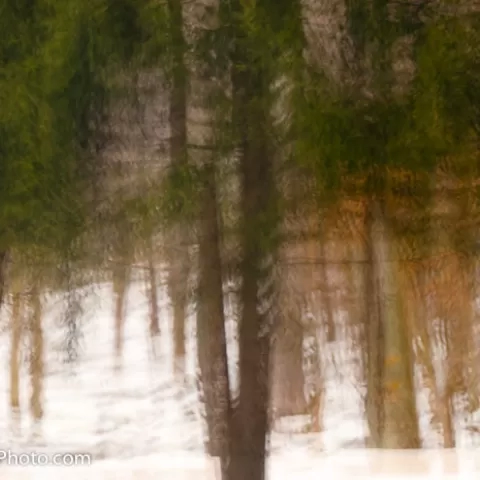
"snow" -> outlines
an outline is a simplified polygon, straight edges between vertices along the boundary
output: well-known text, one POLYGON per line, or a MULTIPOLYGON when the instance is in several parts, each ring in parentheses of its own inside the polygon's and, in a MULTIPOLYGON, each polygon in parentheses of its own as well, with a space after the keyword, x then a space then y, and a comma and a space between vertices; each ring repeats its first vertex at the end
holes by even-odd
MULTIPOLYGON (((78 363, 66 365, 61 347, 63 333, 59 325, 63 310, 61 299, 53 296, 46 301, 44 324, 46 347, 45 416, 41 431, 31 422, 28 410, 29 383, 26 365, 21 366, 21 409, 18 429, 12 421, 8 404, 10 338, 8 328, 8 307, 2 314, 0 328, 0 420, 3 441, 0 445, 0 460, 7 450, 15 454, 34 452, 52 456, 59 453, 88 453, 92 460, 91 465, 62 466, 18 466, 2 463, 0 470, 2 480, 35 480, 57 478, 76 480, 85 479, 151 479, 156 478, 182 480, 199 479, 212 480, 216 478, 214 461, 203 454, 203 432, 194 377, 194 361, 193 318, 189 319, 189 340, 187 364, 189 381, 180 387, 173 378, 170 312, 165 292, 159 291, 163 334, 159 344, 160 355, 154 359, 148 333, 148 307, 142 286, 134 283, 129 290, 122 369, 116 370, 113 358, 113 303, 110 285, 100 285, 88 293, 82 319, 82 341, 78 363)), ((470 450, 450 451, 385 452, 361 449, 344 449, 349 445, 362 446, 365 430, 361 415, 360 393, 354 389, 352 380, 338 373, 327 382, 325 432, 321 435, 276 433, 272 437, 268 479, 273 480, 326 478, 351 479, 417 479, 479 478, 480 462, 470 450)), ((325 354, 333 370, 337 353, 333 345, 325 354)))
MULTIPOLYGON (((363 450, 352 452, 343 452, 335 454, 315 456, 307 453, 274 457, 270 462, 268 478, 275 480, 333 478, 343 480, 351 479, 404 480, 429 479, 433 480, 462 479, 467 480, 478 478, 480 464, 475 465, 474 453, 470 452, 457 462, 463 467, 453 465, 452 457, 438 451, 419 454, 406 452, 376 452, 372 454, 363 450)), ((216 480, 214 461, 198 454, 186 453, 175 455, 167 455, 158 453, 147 456, 136 457, 128 460, 104 460, 89 466, 61 467, 50 466, 34 467, 16 467, 8 466, 1 469, 2 477, 7 479, 42 480, 49 478, 62 478, 74 480, 90 480, 94 478, 127 480, 140 479, 144 480, 158 478, 181 480, 192 480, 197 479, 216 480)))

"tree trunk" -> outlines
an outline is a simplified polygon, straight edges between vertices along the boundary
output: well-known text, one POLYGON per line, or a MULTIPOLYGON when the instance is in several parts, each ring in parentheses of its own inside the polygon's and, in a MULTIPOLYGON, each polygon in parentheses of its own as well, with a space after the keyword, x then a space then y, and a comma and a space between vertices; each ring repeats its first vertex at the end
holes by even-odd
MULTIPOLYGON (((454 415, 454 404, 453 402, 457 387, 459 382, 463 387, 463 381, 457 377, 460 363, 460 370, 463 362, 458 360, 459 350, 452 342, 452 337, 454 338, 456 334, 452 334, 451 318, 440 318, 442 329, 440 342, 442 343, 445 350, 446 356, 442 366, 442 371, 435 371, 436 383, 439 396, 439 401, 438 410, 442 428, 444 443, 444 448, 455 448, 456 441, 455 434, 455 428, 453 419, 454 415)), ((458 343, 457 346, 462 345, 462 343, 458 343)), ((464 372, 460 371, 460 375, 464 372)))
MULTIPOLYGON (((170 18, 170 32, 172 41, 175 45, 171 80, 169 122, 170 132, 170 154, 172 164, 176 166, 185 165, 186 159, 186 146, 187 136, 186 119, 187 73, 185 65, 185 52, 186 46, 183 31, 183 19, 182 2, 178 0, 168 0, 168 7, 170 18)), ((176 376, 183 379, 185 371, 185 328, 187 301, 188 262, 188 242, 187 227, 181 223, 174 226, 169 235, 167 258, 169 265, 168 288, 173 310, 174 371, 176 376)))
POLYGON ((169 294, 172 304, 173 314, 174 374, 181 381, 183 381, 185 372, 185 357, 186 353, 185 340, 185 327, 186 319, 188 281, 187 260, 183 251, 177 253, 177 259, 170 257, 170 267, 168 279, 168 288, 169 294))
POLYGON ((445 392, 445 394, 441 397, 440 401, 441 413, 441 419, 443 435, 443 448, 448 449, 452 449, 456 448, 456 440, 455 427, 453 419, 453 399, 449 392, 445 392))
MULTIPOLYGON (((273 356, 272 401, 275 414, 275 418, 294 415, 302 415, 307 413, 307 404, 305 396, 305 378, 303 368, 303 328, 299 311, 296 315, 286 310, 281 312, 279 318, 280 324, 275 331, 272 355, 273 356)), ((290 306, 290 311, 294 310, 290 306)))
POLYGON ((114 314, 115 321, 114 328, 114 350, 115 366, 118 367, 121 365, 123 350, 125 318, 125 311, 127 291, 129 280, 129 269, 126 265, 120 264, 113 270, 113 288, 115 301, 114 314))
POLYGON ((430 392, 429 399, 430 408, 442 431, 444 448, 455 448, 455 430, 453 419, 451 389, 445 380, 449 377, 448 352, 446 361, 440 363, 440 373, 435 367, 434 361, 432 349, 432 341, 438 344, 439 340, 432 325, 434 318, 429 311, 427 300, 428 296, 426 279, 428 274, 426 270, 431 265, 421 265, 421 270, 416 272, 412 282, 417 282, 418 286, 416 289, 410 285, 405 288, 411 293, 408 297, 411 314, 413 320, 417 362, 422 368, 422 373, 424 384, 430 392))
MULTIPOLYGON (((260 100, 265 98, 264 86, 269 84, 258 59, 250 58, 251 52, 243 51, 240 38, 244 33, 239 25, 234 49, 232 78, 234 102, 234 122, 240 133, 240 161, 242 236, 242 260, 241 267, 242 283, 240 297, 242 308, 239 330, 239 363, 240 393, 234 417, 234 424, 232 452, 229 468, 229 480, 265 480, 266 442, 269 423, 270 350, 272 317, 275 306, 273 281, 274 243, 277 225, 272 155, 268 147, 268 116, 260 100)), ((236 9, 241 8, 237 3, 236 9)))
POLYGON ((326 337, 328 342, 334 342, 336 337, 335 330, 335 322, 331 296, 329 277, 328 273, 329 269, 327 262, 328 258, 327 257, 326 238, 320 238, 320 253, 321 259, 320 270, 321 292, 320 290, 321 299, 322 317, 324 320, 323 324, 326 332, 326 337))
MULTIPOLYGON (((454 410, 453 398, 456 393, 467 393, 472 401, 473 411, 478 410, 478 377, 475 373, 476 369, 476 362, 470 363, 476 350, 471 341, 475 339, 474 332, 474 311, 472 305, 473 289, 466 278, 470 266, 467 262, 463 262, 458 254, 452 241, 454 233, 451 229, 463 212, 458 207, 461 199, 453 198, 448 194, 448 190, 440 188, 434 198, 431 215, 435 221, 431 230, 432 240, 438 260, 432 260, 432 283, 435 288, 433 318, 438 317, 439 328, 434 338, 445 354, 440 371, 435 371, 439 394, 439 414, 442 425, 444 444, 450 446, 455 445, 454 410)), ((434 187, 449 186, 449 179, 444 178, 439 168, 433 183, 434 187)))
POLYGON ((230 402, 230 396, 223 296, 221 259, 220 255, 216 200, 213 167, 207 167, 208 177, 203 197, 199 244, 199 272, 197 326, 197 339, 199 363, 206 404, 207 421, 209 440, 209 454, 220 457, 223 477, 226 477, 230 450, 229 440, 230 402))
POLYGON ((12 306, 11 329, 11 340, 10 363, 10 404, 13 417, 19 417, 20 413, 20 405, 19 378, 21 342, 23 326, 22 307, 22 299, 19 290, 15 288, 12 291, 12 306))
POLYGON ((477 335, 475 326, 476 322, 475 307, 475 281, 474 262, 470 259, 461 258, 459 254, 456 259, 458 271, 458 283, 461 290, 456 298, 459 304, 455 311, 457 317, 453 322, 449 322, 451 330, 455 330, 453 333, 459 336, 457 345, 452 346, 455 348, 458 344, 465 354, 464 361, 464 371, 465 385, 469 406, 469 412, 476 412, 480 407, 480 390, 479 385, 480 371, 480 367, 478 363, 480 357, 477 346, 477 335))
POLYGON ((39 291, 35 288, 31 294, 31 308, 30 325, 31 347, 30 367, 31 387, 30 407, 33 418, 36 423, 41 421, 43 417, 43 405, 42 407, 44 365, 43 361, 44 349, 44 344, 42 326, 42 309, 39 291))
POLYGON ((308 345, 306 353, 306 381, 308 392, 308 409, 311 419, 310 432, 319 433, 323 431, 324 403, 325 395, 325 388, 324 375, 322 361, 320 353, 316 322, 312 322, 304 332, 308 345))
POLYGON ((364 319, 365 342, 364 351, 366 355, 364 362, 367 372, 366 412, 369 433, 368 446, 379 448, 382 444, 382 440, 384 420, 383 401, 384 349, 384 332, 381 320, 378 292, 378 286, 374 261, 373 213, 369 207, 366 212, 365 223, 366 238, 365 253, 366 261, 364 269, 364 307, 362 311, 364 319))
POLYGON ((5 292, 7 272, 7 268, 9 259, 9 254, 7 251, 3 251, 1 252, 0 253, 0 308, 3 304, 3 301, 5 292))
POLYGON ((370 237, 374 246, 374 267, 377 284, 377 302, 379 306, 380 329, 377 326, 377 339, 381 341, 382 337, 378 332, 383 332, 383 342, 384 360, 382 369, 377 364, 377 370, 384 370, 380 376, 383 380, 380 395, 380 407, 381 411, 376 413, 383 415, 383 420, 380 424, 380 448, 420 448, 420 441, 413 374, 412 348, 406 319, 404 317, 401 294, 399 290, 399 276, 400 272, 393 242, 388 233, 386 222, 380 205, 375 203, 372 206, 372 222, 370 232, 370 237))
POLYGON ((154 255, 152 238, 150 236, 147 257, 147 287, 149 306, 149 332, 152 339, 160 334, 160 328, 157 285, 157 274, 154 261, 154 255))
MULTIPOLYGON (((197 238, 199 247, 198 259, 197 310, 196 321, 198 362, 205 405, 208 438, 207 451, 211 456, 219 457, 222 477, 227 479, 230 450, 230 433, 231 407, 224 306, 220 227, 220 215, 217 198, 217 155, 214 150, 215 140, 215 125, 217 112, 211 102, 211 97, 214 92, 216 77, 208 62, 200 58, 195 58, 191 74, 191 82, 189 142, 196 147, 189 156, 202 173, 203 182, 200 200, 200 209, 197 238)), ((218 23, 218 0, 199 2, 191 7, 189 13, 193 16, 188 20, 196 29, 199 37, 207 36, 218 23)), ((191 38, 192 43, 203 40, 198 38, 191 38)))

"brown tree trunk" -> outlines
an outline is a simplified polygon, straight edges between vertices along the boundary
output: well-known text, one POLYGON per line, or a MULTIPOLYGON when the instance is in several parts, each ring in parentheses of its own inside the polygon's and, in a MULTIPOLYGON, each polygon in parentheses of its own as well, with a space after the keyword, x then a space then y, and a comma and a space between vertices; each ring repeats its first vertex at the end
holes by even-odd
POLYGON ((414 383, 411 338, 403 304, 403 298, 400 289, 400 270, 396 256, 394 241, 390 236, 384 213, 379 203, 372 203, 371 220, 369 238, 373 246, 373 264, 377 290, 376 294, 379 314, 377 326, 372 329, 369 348, 384 349, 382 354, 377 350, 369 363, 372 377, 369 387, 379 400, 370 402, 370 407, 378 410, 374 413, 376 425, 372 422, 371 438, 373 445, 382 448, 420 448, 420 441, 414 383), (379 364, 379 359, 383 361, 383 365, 379 364))
MULTIPOLYGON (((168 289, 170 298, 172 303, 173 313, 173 319, 174 373, 177 378, 182 382, 185 372, 185 359, 186 353, 185 340, 185 327, 186 319, 188 279, 186 259, 182 258, 170 259, 170 268, 168 282, 168 289), (183 263, 181 266, 179 262, 183 263)), ((183 252, 180 252, 178 257, 183 257, 183 252)))
POLYGON ((366 413, 369 432, 368 447, 379 447, 382 443, 384 419, 383 404, 383 371, 385 354, 384 349, 384 333, 380 313, 380 308, 378 298, 378 286, 374 263, 373 215, 371 208, 367 208, 365 220, 365 228, 366 236, 364 278, 363 285, 365 290, 364 297, 364 307, 361 311, 364 315, 364 327, 366 344, 364 348, 366 355, 365 363, 367 372, 366 413))
POLYGON ((157 285, 157 274, 154 261, 154 255, 152 241, 150 237, 149 241, 147 257, 147 287, 149 306, 149 328, 150 336, 153 338, 160 334, 160 328, 157 285))
POLYGON ((36 422, 40 422, 43 417, 43 389, 44 361, 43 357, 44 353, 44 345, 42 325, 42 309, 39 291, 35 288, 31 294, 31 308, 30 325, 31 347, 30 367, 31 387, 30 407, 33 418, 36 422))
POLYGON ((205 396, 209 444, 209 453, 214 456, 220 457, 222 474, 226 478, 230 451, 230 418, 231 410, 224 311, 223 296, 221 259, 220 255, 215 188, 215 179, 213 166, 208 166, 206 174, 208 177, 203 195, 202 215, 200 222, 199 255, 199 272, 197 326, 197 342, 198 354, 203 390, 205 396))
POLYGON ((275 330, 272 354, 272 401, 276 418, 294 415, 302 415, 307 413, 307 404, 305 394, 305 377, 303 369, 303 328, 299 312, 295 316, 292 312, 289 316, 289 311, 281 311, 279 318, 279 326, 275 330))
POLYGON ((449 448, 454 448, 455 444, 454 406, 453 399, 456 393, 471 393, 473 410, 478 410, 478 379, 476 362, 470 363, 476 350, 472 342, 475 341, 474 330, 474 311, 472 307, 472 298, 474 291, 466 277, 470 267, 469 262, 464 262, 455 250, 453 239, 455 234, 451 229, 463 212, 461 208, 462 198, 452 198, 448 192, 452 180, 439 169, 432 183, 437 192, 433 199, 431 214, 435 222, 431 229, 432 244, 435 248, 431 265, 432 269, 431 282, 434 287, 433 318, 437 317, 440 328, 432 336, 445 353, 441 372, 435 371, 438 394, 438 414, 442 427, 444 443, 449 448))
POLYGON ((308 411, 310 415, 311 422, 310 427, 311 432, 319 433, 323 431, 325 388, 324 375, 322 361, 320 357, 319 341, 317 334, 317 325, 313 321, 306 329, 304 333, 308 343, 308 347, 306 353, 306 383, 308 391, 308 411))
MULTIPOLYGON (((197 313, 196 319, 198 364, 205 405, 208 438, 207 451, 210 455, 219 458, 222 478, 227 478, 229 457, 231 448, 230 435, 231 408, 223 291, 223 269, 221 254, 221 231, 220 214, 217 197, 217 156, 214 150, 215 142, 215 124, 217 112, 211 100, 217 78, 210 65, 201 58, 195 58, 191 73, 191 87, 189 127, 189 142, 196 147, 189 156, 202 173, 203 182, 199 206, 200 210, 197 235, 199 249, 198 256, 197 313)), ((187 21, 195 26, 195 33, 202 37, 218 25, 218 0, 198 2, 189 9, 191 17, 187 21)), ((192 45, 202 39, 192 38, 192 45)))
MULTIPOLYGON (((186 165, 186 156, 187 127, 186 123, 187 89, 187 71, 185 65, 185 40, 183 32, 183 19, 182 2, 178 0, 167 0, 170 17, 170 34, 175 46, 171 81, 169 121, 170 133, 170 153, 172 165, 177 166, 186 165)), ((174 371, 176 376, 183 378, 185 371, 185 327, 187 303, 188 298, 187 294, 188 268, 188 243, 187 226, 180 224, 173 227, 169 235, 167 254, 167 258, 169 265, 168 288, 173 310, 174 371)))
POLYGON ((121 264, 114 269, 113 276, 113 287, 115 303, 114 310, 114 355, 116 368, 120 367, 122 359, 124 338, 125 316, 125 311, 127 291, 129 280, 129 268, 125 265, 121 264))
POLYGON ((10 363, 10 404, 13 417, 19 417, 20 413, 20 403, 19 380, 20 358, 21 342, 23 326, 22 307, 22 299, 18 289, 12 289, 12 306, 11 329, 11 340, 10 363))
POLYGON ((456 436, 455 427, 453 419, 454 412, 453 407, 453 397, 448 389, 439 397, 439 407, 440 419, 442 427, 443 439, 443 448, 448 449, 452 449, 456 448, 456 436))
POLYGON ((480 357, 477 346, 476 319, 474 304, 475 304, 475 274, 473 261, 469 258, 462 258, 458 254, 458 284, 461 289, 457 297, 459 304, 456 310, 457 320, 449 323, 451 330, 457 330, 453 333, 459 335, 458 342, 453 348, 460 344, 465 354, 464 365, 464 371, 465 385, 469 406, 469 412, 476 412, 480 407, 480 389, 479 385, 480 371, 480 367, 479 363, 480 357))
POLYGON ((330 287, 329 277, 328 272, 329 272, 328 259, 326 244, 327 240, 324 238, 320 238, 320 251, 321 261, 320 270, 321 292, 320 290, 321 300, 322 316, 324 320, 323 324, 326 331, 326 337, 328 342, 334 342, 336 337, 335 330, 335 322, 331 296, 332 294, 330 287))
POLYGON ((432 342, 438 343, 439 340, 432 325, 434 317, 429 310, 426 299, 428 298, 427 283, 428 270, 430 265, 421 265, 421 270, 416 272, 410 281, 418 284, 416 289, 411 285, 407 286, 409 305, 414 327, 413 333, 416 345, 417 362, 422 368, 422 375, 425 385, 430 392, 429 399, 430 408, 442 431, 444 448, 455 448, 455 429, 453 421, 453 408, 451 390, 446 381, 439 382, 438 373, 447 380, 450 375, 448 371, 448 361, 441 364, 442 372, 437 372, 433 361, 432 342))
POLYGON ((7 273, 7 269, 9 258, 9 253, 6 251, 1 251, 0 254, 0 308, 3 304, 3 302, 7 280, 6 281, 7 273))
MULTIPOLYGON (((258 64, 258 59, 250 58, 239 41, 235 46, 232 77, 234 101, 234 121, 241 137, 240 152, 241 203, 242 221, 242 260, 241 267, 242 283, 240 297, 242 308, 239 330, 239 362, 240 394, 234 416, 233 444, 229 467, 229 480, 264 480, 267 449, 266 441, 269 424, 270 351, 272 314, 276 304, 273 284, 274 241, 277 225, 272 155, 268 147, 268 116, 258 98, 265 98, 264 86, 268 84, 265 73, 258 64)), ((236 4, 236 10, 241 6, 236 4)))

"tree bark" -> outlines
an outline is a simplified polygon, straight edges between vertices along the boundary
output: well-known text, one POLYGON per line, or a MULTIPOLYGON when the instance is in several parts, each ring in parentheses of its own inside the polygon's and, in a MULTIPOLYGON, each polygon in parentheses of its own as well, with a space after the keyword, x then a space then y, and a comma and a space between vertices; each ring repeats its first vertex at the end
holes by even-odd
POLYGON ((7 280, 6 282, 7 272, 7 268, 9 259, 9 255, 8 251, 3 251, 1 252, 0 253, 0 308, 3 304, 3 302, 5 291, 7 280))
POLYGON ((153 241, 151 236, 148 241, 149 242, 147 256, 147 287, 149 306, 149 330, 151 338, 157 337, 160 333, 159 309, 158 305, 157 278, 157 274, 154 260, 153 241))
POLYGON ((231 411, 227 353, 222 281, 222 274, 217 217, 217 213, 213 165, 206 169, 207 179, 203 197, 199 244, 199 274, 198 297, 197 326, 197 339, 199 363, 201 374, 203 390, 205 396, 208 432, 209 438, 209 453, 214 456, 220 457, 222 474, 226 478, 230 451, 230 417, 231 411))
MULTIPOLYGON (((216 81, 220 80, 204 58, 195 57, 192 65, 189 127, 188 132, 189 142, 197 147, 188 156, 201 173, 202 185, 199 205, 200 209, 197 233, 199 250, 198 255, 197 313, 196 320, 198 362, 205 406, 208 438, 207 450, 210 455, 220 459, 222 478, 227 478, 231 443, 230 428, 231 408, 224 307, 223 282, 223 268, 221 256, 221 234, 220 215, 217 197, 217 154, 214 149, 216 140, 215 125, 218 113, 211 101, 212 94, 215 93, 216 81)), ((218 0, 207 0, 192 5, 186 13, 192 17, 187 19, 194 27, 192 43, 201 41, 203 36, 218 27, 218 0)))
MULTIPOLYGON (((434 317, 431 313, 426 300, 428 296, 427 287, 427 270, 430 265, 421 265, 421 271, 416 272, 411 282, 417 282, 417 289, 410 285, 406 287, 411 293, 408 297, 414 328, 414 337, 416 344, 416 356, 417 362, 422 368, 422 373, 424 384, 430 392, 429 399, 430 408, 442 431, 444 448, 455 448, 455 429, 453 421, 452 392, 446 381, 450 377, 447 352, 447 361, 441 362, 441 372, 437 371, 432 352, 432 344, 439 340, 432 325, 434 317)), ((442 328, 446 332, 444 324, 442 328)))
POLYGON ((308 343, 308 347, 306 353, 306 373, 305 377, 308 390, 308 409, 311 419, 310 432, 321 433, 324 427, 323 423, 324 413, 325 388, 324 375, 322 361, 320 357, 320 352, 316 321, 309 324, 304 333, 308 343))
POLYGON ((303 369, 303 338, 304 334, 299 311, 295 316, 292 306, 289 310, 283 310, 279 316, 279 325, 275 331, 272 355, 273 359, 272 386, 272 401, 275 414, 275 418, 294 415, 302 415, 307 413, 307 404, 305 394, 305 377, 303 369))
MULTIPOLYGON (((188 275, 187 268, 187 260, 183 251, 177 253, 177 258, 170 257, 170 267, 168 279, 168 289, 170 298, 172 303, 173 315, 174 373, 177 378, 182 382, 185 372, 185 358, 186 354, 185 337, 185 330, 187 303, 187 288, 188 275)), ((176 238, 182 238, 182 235, 176 235, 176 238)))
POLYGON ((378 396, 379 401, 370 403, 371 408, 375 410, 372 436, 373 446, 393 449, 420 448, 420 441, 413 374, 412 347, 399 289, 399 267, 393 242, 389 234, 382 208, 378 203, 373 203, 371 212, 370 239, 373 246, 373 263, 377 288, 378 321, 376 327, 372 329, 369 348, 383 348, 383 355, 378 350, 369 363, 373 375, 371 385, 374 391, 369 393, 378 396), (379 364, 383 357, 383 365, 379 364))
POLYGON ((327 240, 324 238, 320 238, 320 250, 321 262, 320 269, 321 293, 320 291, 321 299, 322 316, 324 320, 323 324, 326 332, 326 337, 328 342, 334 342, 336 337, 335 330, 335 322, 331 296, 330 285, 328 271, 329 270, 327 262, 327 251, 326 244, 327 240))
POLYGON ((381 319, 378 292, 378 286, 374 261, 373 213, 370 204, 365 217, 366 244, 365 251, 366 263, 364 269, 364 277, 363 285, 365 290, 364 297, 364 307, 362 311, 364 318, 364 326, 366 345, 364 346, 366 355, 365 363, 367 372, 366 413, 369 432, 368 447, 381 447, 384 423, 383 398, 383 373, 385 355, 384 348, 384 331, 381 319))
POLYGON ((240 135, 240 160, 242 235, 242 256, 241 269, 242 283, 240 297, 242 308, 239 330, 239 366, 240 388, 238 405, 235 409, 232 452, 229 467, 229 480, 265 480, 266 444, 269 421, 270 353, 272 310, 275 306, 272 268, 274 261, 273 239, 277 225, 272 155, 268 147, 268 115, 259 99, 265 98, 264 86, 268 84, 265 71, 260 67, 258 59, 250 58, 242 43, 243 31, 237 31, 234 50, 232 79, 234 102, 234 120, 240 135))
POLYGON ((117 368, 120 366, 122 359, 124 338, 125 316, 126 299, 129 280, 129 269, 126 265, 120 264, 114 268, 113 275, 113 287, 115 303, 114 308, 114 355, 117 368))
MULTIPOLYGON (((171 80, 169 122, 170 132, 170 153, 172 165, 179 166, 186 164, 186 147, 187 135, 186 116, 187 94, 187 72, 185 64, 185 51, 186 47, 183 29, 183 19, 182 0, 168 0, 167 4, 170 17, 170 34, 175 47, 173 54, 173 64, 171 80)), ((167 260, 169 264, 168 285, 169 295, 172 303, 173 313, 174 372, 177 377, 183 378, 185 371, 185 327, 187 303, 188 299, 187 293, 188 269, 188 242, 187 227, 181 222, 174 226, 168 236, 167 260)))
POLYGON ((42 325, 42 310, 40 294, 36 287, 31 294, 31 308, 30 325, 31 347, 30 369, 31 385, 30 407, 33 418, 36 422, 40 422, 43 417, 43 398, 44 352, 44 345, 42 325))
POLYGON ((20 413, 20 403, 19 380, 20 358, 21 342, 23 326, 22 323, 22 299, 19 290, 15 288, 12 291, 12 304, 11 331, 10 371, 10 404, 13 416, 18 416, 20 413))

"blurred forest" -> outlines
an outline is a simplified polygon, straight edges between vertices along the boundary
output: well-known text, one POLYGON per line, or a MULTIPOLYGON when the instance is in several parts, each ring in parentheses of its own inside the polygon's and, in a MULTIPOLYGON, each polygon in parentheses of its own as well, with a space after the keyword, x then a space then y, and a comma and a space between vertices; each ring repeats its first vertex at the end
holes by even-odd
POLYGON ((68 360, 76 362, 83 286, 109 282, 115 298, 113 316, 115 372, 121 371, 127 292, 132 282, 143 282, 150 307, 148 325, 152 341, 166 333, 157 291, 165 282, 173 316, 173 350, 176 382, 185 382, 186 319, 190 306, 195 306, 198 383, 204 405, 207 453, 221 459, 222 480, 264 480, 269 434, 282 418, 303 415, 308 432, 323 431, 325 352, 336 351, 338 378, 354 365, 355 382, 363 401, 369 448, 422 448, 418 391, 429 391, 426 408, 440 447, 455 448, 460 429, 475 438, 479 435, 471 420, 480 408, 480 327, 477 303, 480 250, 480 3, 470 0, 139 0, 0 0, 0 290, 10 338, 10 407, 17 415, 20 403, 19 379, 24 337, 29 339, 30 414, 40 425, 44 414, 44 296, 52 291, 63 295, 65 308, 62 326, 68 360), (235 321, 238 363, 230 370, 226 323, 235 321))

